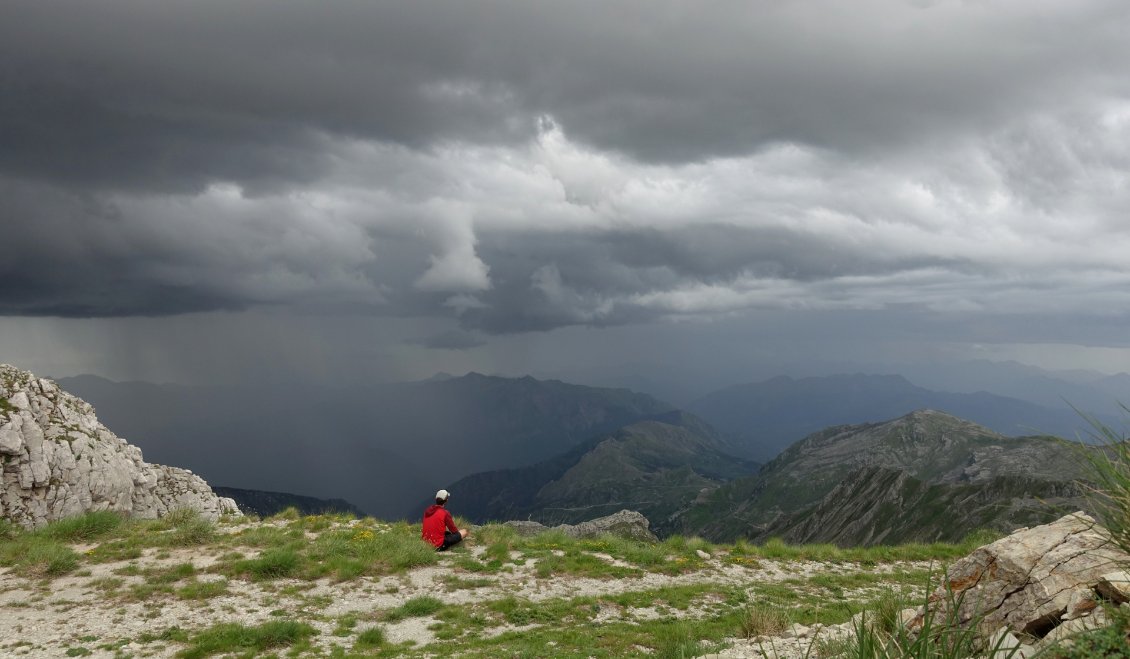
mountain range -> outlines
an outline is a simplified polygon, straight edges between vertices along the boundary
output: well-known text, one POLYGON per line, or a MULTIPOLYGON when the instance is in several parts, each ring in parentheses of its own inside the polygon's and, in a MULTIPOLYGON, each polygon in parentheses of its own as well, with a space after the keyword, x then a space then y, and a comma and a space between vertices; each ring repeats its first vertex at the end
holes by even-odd
POLYGON ((475 521, 529 519, 546 524, 575 523, 625 509, 639 510, 651 521, 653 530, 662 533, 664 522, 694 499, 732 479, 756 473, 758 464, 732 456, 715 431, 693 415, 677 411, 634 423, 607 434, 599 435, 558 457, 524 468, 492 471, 465 477, 452 486, 460 514, 475 521))
POLYGON ((316 515, 330 513, 341 513, 361 517, 365 515, 363 511, 347 501, 340 499, 322 499, 281 492, 272 492, 220 486, 212 486, 212 490, 219 496, 232 499, 243 514, 269 517, 292 507, 302 515, 316 515))
POLYGON ((1006 530, 1089 506, 1085 493, 1075 483, 1089 474, 1085 452, 1095 450, 1047 436, 1007 437, 966 420, 933 410, 922 410, 882 423, 836 426, 817 432, 792 445, 753 476, 728 482, 682 511, 676 529, 714 539, 785 537, 794 541, 864 543, 921 540, 957 540, 969 531, 986 527, 1006 530))
POLYGON ((151 460, 187 467, 210 481, 248 489, 294 493, 306 496, 346 499, 368 513, 393 520, 438 489, 477 471, 528 465, 556 456, 595 436, 672 409, 669 404, 627 390, 595 388, 530 378, 502 378, 473 373, 460 377, 417 382, 364 386, 320 387, 284 382, 243 386, 184 386, 136 382, 118 383, 92 376, 59 379, 60 385, 93 404, 106 424, 140 447, 151 460))
MULTIPOLYGON (((687 409, 715 426, 741 455, 760 461, 769 461, 793 442, 829 426, 873 422, 891 419, 919 409, 937 409, 973 421, 1005 435, 1025 435, 1044 434, 1073 438, 1086 432, 1088 424, 1075 410, 1045 407, 1029 402, 985 392, 955 393, 934 391, 917 386, 898 375, 844 375, 795 379, 783 375, 761 382, 738 385, 716 391, 689 404, 687 409)), ((1107 416, 1101 416, 1104 421, 1115 421, 1107 416)))
POLYGON ((968 522, 942 525, 950 536, 984 525, 1004 528, 1039 518, 1041 499, 1074 506, 1083 500, 1070 481, 1082 473, 1073 450, 1046 436, 1010 438, 1007 434, 1083 422, 1076 414, 987 393, 956 394, 926 390, 898 376, 845 375, 821 378, 781 378, 723 389, 689 405, 694 414, 626 389, 604 389, 529 378, 506 378, 473 374, 418 382, 355 387, 313 387, 288 384, 248 387, 195 387, 113 382, 88 376, 61 380, 61 384, 97 405, 101 417, 156 460, 189 467, 209 480, 259 490, 352 501, 363 511, 387 518, 414 518, 436 488, 453 490, 455 511, 474 520, 530 518, 547 524, 573 523, 629 507, 645 512, 659 533, 699 534, 712 539, 785 537, 793 540, 856 543, 938 539, 930 502, 943 502, 968 522), (944 412, 910 410, 940 406, 944 412))

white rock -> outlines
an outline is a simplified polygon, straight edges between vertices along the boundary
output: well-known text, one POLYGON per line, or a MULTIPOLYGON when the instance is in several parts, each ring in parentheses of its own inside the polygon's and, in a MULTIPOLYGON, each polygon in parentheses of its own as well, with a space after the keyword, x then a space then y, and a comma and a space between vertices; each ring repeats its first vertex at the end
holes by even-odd
POLYGON ((1130 572, 1122 570, 1106 573, 1100 578, 1096 586, 1096 590, 1105 597, 1119 604, 1130 602, 1130 572))
POLYGON ((190 508, 213 520, 223 514, 239 514, 233 500, 216 496, 205 481, 185 470, 145 463, 139 448, 123 441, 98 422, 92 406, 62 391, 53 383, 7 365, 0 365, 0 393, 14 409, 0 415, 0 455, 4 455, 0 477, 0 516, 26 527, 38 527, 54 520, 92 510, 113 510, 144 518, 158 517, 178 508, 190 508))
MULTIPOLYGON (((996 629, 1004 625, 1014 632, 1043 636, 1060 622, 1073 602, 1079 605, 1078 590, 1093 588, 1112 566, 1130 562, 1130 556, 1120 550, 1111 542, 1109 534, 1090 517, 1079 511, 1049 524, 1019 531, 975 551, 950 567, 946 581, 931 597, 935 621, 939 623, 949 618, 947 602, 954 596, 960 601, 956 618, 963 624, 978 618, 985 628, 996 629)), ((909 626, 913 631, 922 627, 925 615, 921 610, 909 626)))
POLYGON ((1065 640, 1078 633, 1104 627, 1108 622, 1107 618, 1102 609, 1097 609, 1090 615, 1067 621, 1051 630, 1039 643, 1037 647, 1042 650, 1065 640))
POLYGON ((20 455, 24 447, 23 438, 20 429, 22 425, 22 416, 16 415, 6 423, 0 425, 0 454, 5 455, 20 455))
POLYGON ((1081 617, 1087 615, 1097 607, 1098 603, 1094 597, 1094 589, 1082 586, 1073 590, 1067 605, 1066 610, 1062 617, 1065 621, 1081 617))
POLYGON ((1034 655, 1034 649, 1021 643, 1019 639, 1010 632, 1007 627, 1002 627, 989 637, 986 658, 991 659, 1024 659, 1034 655))

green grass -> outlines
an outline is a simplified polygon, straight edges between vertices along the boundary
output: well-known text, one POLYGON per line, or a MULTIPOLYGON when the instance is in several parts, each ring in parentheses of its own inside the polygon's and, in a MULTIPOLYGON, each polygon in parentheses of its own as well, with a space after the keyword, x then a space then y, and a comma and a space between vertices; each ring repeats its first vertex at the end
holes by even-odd
POLYGON ((359 650, 367 650, 381 647, 387 642, 383 630, 379 627, 371 627, 359 633, 353 647, 359 650))
POLYGON ((739 622, 740 633, 745 639, 751 639, 760 636, 770 636, 779 635, 787 629, 791 622, 788 612, 784 607, 774 603, 759 602, 747 605, 739 622))
POLYGON ((1000 538, 1001 534, 991 531, 980 531, 972 534, 959 543, 912 543, 899 545, 843 548, 830 544, 816 544, 794 545, 786 543, 778 538, 773 538, 760 545, 753 545, 739 541, 730 548, 731 555, 775 560, 828 562, 835 563, 858 563, 870 565, 900 561, 949 560, 964 556, 976 548, 1000 538))
POLYGON ((235 623, 226 623, 215 625, 192 635, 188 640, 189 647, 176 654, 183 659, 197 659, 223 653, 261 653, 267 650, 294 645, 316 634, 315 629, 307 624, 290 621, 271 621, 258 626, 250 627, 235 623))
POLYGON ((433 564, 438 560, 434 548, 420 540, 418 532, 406 524, 394 524, 387 530, 377 530, 365 525, 324 531, 307 548, 305 553, 308 561, 307 578, 331 576, 340 581, 350 580, 364 575, 375 576, 398 573, 413 568, 433 564))
POLYGON ((172 527, 168 539, 168 546, 183 547, 190 547, 203 545, 211 543, 216 537, 215 527, 213 523, 201 516, 198 512, 190 510, 178 510, 165 519, 172 527))
POLYGON ((141 644, 146 644, 160 641, 171 642, 186 643, 190 640, 188 633, 178 627, 174 626, 165 629, 159 632, 144 632, 137 637, 137 642, 141 644))
POLYGON ((698 656, 700 652, 700 645, 691 622, 677 621, 668 624, 663 624, 656 629, 654 651, 651 655, 662 659, 683 659, 698 656))
POLYGON ((204 600, 228 594, 228 582, 224 579, 212 581, 202 581, 194 580, 175 591, 176 596, 181 599, 192 600, 204 600))
POLYGON ((245 575, 254 580, 267 580, 284 578, 293 576, 298 573, 303 564, 304 560, 300 553, 294 547, 273 547, 266 550, 256 558, 239 560, 230 568, 235 575, 245 575))
MULTIPOLYGON (((1091 489, 1091 498, 1095 508, 1099 511, 1100 520, 1110 532, 1113 539, 1124 551, 1130 552, 1130 435, 1126 431, 1120 432, 1081 412, 1092 427, 1090 438, 1104 449, 1099 452, 1079 447, 1079 453, 1090 466, 1097 486, 1091 489)), ((1126 420, 1130 421, 1130 407, 1122 405, 1126 420)))
MULTIPOLYGON (((839 624, 866 608, 877 648, 900 648, 895 629, 898 610, 922 594, 925 570, 890 573, 856 569, 898 561, 948 560, 994 538, 982 534, 957 545, 931 544, 845 549, 829 545, 789 545, 776 539, 757 546, 744 541, 718 546, 699 538, 673 537, 657 543, 642 543, 611 536, 580 540, 555 532, 520 538, 511 528, 495 524, 477 528, 466 547, 441 555, 419 539, 419 525, 348 519, 342 515, 302 516, 290 511, 261 525, 220 523, 224 533, 191 511, 178 511, 159 520, 128 520, 105 514, 89 515, 32 532, 0 524, 0 565, 13 565, 15 573, 40 578, 70 573, 83 564, 134 559, 144 553, 174 556, 180 547, 207 547, 211 554, 225 553, 208 572, 228 579, 201 581, 196 567, 186 562, 155 569, 141 562, 114 570, 121 577, 142 577, 145 581, 112 577, 90 582, 108 597, 142 601, 171 597, 202 602, 201 609, 217 606, 206 601, 228 593, 231 579, 262 581, 297 579, 295 583, 260 585, 268 593, 262 606, 299 619, 316 620, 328 603, 305 592, 317 578, 349 583, 364 577, 375 578, 438 563, 447 571, 439 580, 449 590, 488 588, 496 584, 495 573, 530 569, 539 580, 576 576, 630 580, 645 574, 678 575, 719 563, 754 568, 767 561, 819 561, 844 565, 846 574, 826 573, 774 583, 751 581, 740 587, 712 583, 626 592, 615 595, 531 601, 517 596, 484 595, 483 599, 453 607, 434 597, 415 597, 381 614, 359 612, 339 618, 333 633, 345 639, 336 656, 363 654, 420 656, 455 651, 464 656, 559 656, 563 657, 690 656, 714 649, 727 638, 770 634, 787 624, 839 624), (431 617, 436 642, 422 648, 388 644, 381 626, 355 633, 359 620, 389 623, 414 617, 431 617), (69 543, 97 544, 89 554, 75 554, 69 543), (502 625, 519 627, 521 631, 487 634, 502 625), (280 603, 282 598, 298 598, 300 606, 280 603)), ((275 622, 299 627, 220 625, 193 632, 166 630, 147 640, 184 643, 183 656, 286 654, 305 651, 311 640, 300 623, 275 622)))
POLYGON ((441 601, 433 597, 427 596, 420 596, 408 600, 398 607, 386 612, 383 618, 386 622, 393 622, 412 617, 422 617, 431 615, 442 609, 444 605, 441 601))
POLYGON ((495 580, 487 578, 472 578, 470 579, 451 574, 452 575, 444 575, 439 578, 440 582, 444 585, 446 591, 450 592, 458 590, 465 590, 482 588, 491 586, 495 584, 495 580))
POLYGON ((80 562, 80 557, 70 546, 44 536, 35 534, 23 534, 12 540, 0 544, 0 565, 12 567, 15 573, 28 578, 49 578, 61 576, 75 570, 80 562))
POLYGON ((44 536, 61 542, 74 543, 86 543, 109 536, 123 526, 124 518, 122 514, 111 511, 96 511, 54 522, 35 532, 44 536))

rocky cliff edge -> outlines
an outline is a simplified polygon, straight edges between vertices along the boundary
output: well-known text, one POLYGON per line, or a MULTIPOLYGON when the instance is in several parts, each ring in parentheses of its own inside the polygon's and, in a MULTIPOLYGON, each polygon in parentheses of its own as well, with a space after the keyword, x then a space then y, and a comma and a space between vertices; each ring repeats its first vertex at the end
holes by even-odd
POLYGON ((240 514, 233 500, 217 496, 203 479, 184 469, 146 463, 139 448, 118 437, 99 422, 91 405, 65 392, 52 381, 5 364, 0 366, 0 516, 24 527, 38 527, 58 519, 96 510, 111 510, 139 518, 158 518, 175 509, 195 509, 210 520, 225 514, 240 514))

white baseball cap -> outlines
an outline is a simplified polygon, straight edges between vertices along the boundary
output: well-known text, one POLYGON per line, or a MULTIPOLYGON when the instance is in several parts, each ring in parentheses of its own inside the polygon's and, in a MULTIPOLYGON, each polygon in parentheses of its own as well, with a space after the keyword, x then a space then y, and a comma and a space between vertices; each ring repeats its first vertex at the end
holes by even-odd
POLYGON ((436 492, 435 498, 437 499, 446 500, 450 497, 450 493, 445 489, 441 489, 436 492))

